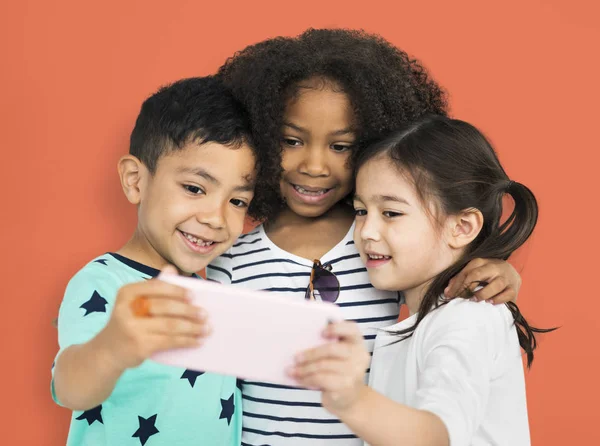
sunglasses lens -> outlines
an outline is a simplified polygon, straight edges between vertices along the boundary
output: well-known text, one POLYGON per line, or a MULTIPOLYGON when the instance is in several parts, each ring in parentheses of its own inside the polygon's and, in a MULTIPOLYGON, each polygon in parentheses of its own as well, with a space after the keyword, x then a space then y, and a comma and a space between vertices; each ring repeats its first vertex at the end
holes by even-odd
POLYGON ((336 276, 331 272, 321 267, 317 267, 315 270, 313 282, 315 293, 320 296, 321 300, 332 303, 336 301, 339 295, 339 282, 336 276))

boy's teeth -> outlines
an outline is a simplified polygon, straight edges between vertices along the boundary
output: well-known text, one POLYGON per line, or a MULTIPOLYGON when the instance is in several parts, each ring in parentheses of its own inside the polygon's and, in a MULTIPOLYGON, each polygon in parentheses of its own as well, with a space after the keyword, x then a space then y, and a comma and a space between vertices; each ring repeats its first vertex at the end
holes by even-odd
POLYGON ((204 241, 198 239, 190 234, 184 233, 185 237, 190 241, 193 243, 197 244, 199 246, 208 246, 214 243, 213 241, 204 242, 204 241))
POLYGON ((317 196, 325 194, 328 190, 329 189, 322 189, 318 191, 309 191, 299 186, 295 185, 294 184, 294 188, 299 192, 306 195, 310 195, 317 196))

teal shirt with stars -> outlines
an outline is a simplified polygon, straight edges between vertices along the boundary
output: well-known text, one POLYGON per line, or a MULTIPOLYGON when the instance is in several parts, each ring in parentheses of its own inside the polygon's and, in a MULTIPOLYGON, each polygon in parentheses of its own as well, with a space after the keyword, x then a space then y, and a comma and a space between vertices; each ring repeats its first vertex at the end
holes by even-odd
MULTIPOLYGON (((126 371, 118 381, 110 397, 100 405, 85 411, 75 411, 72 415, 67 445, 113 445, 126 446, 185 445, 238 446, 241 440, 241 394, 235 378, 172 367, 147 360, 139 366, 126 371)), ((108 322, 118 290, 125 284, 149 279, 157 275, 159 271, 113 253, 109 253, 92 261, 77 273, 68 284, 60 309, 58 321, 59 354, 71 345, 84 343, 95 337, 108 322)), ((60 404, 56 397, 52 383, 52 395, 55 401, 60 404)))

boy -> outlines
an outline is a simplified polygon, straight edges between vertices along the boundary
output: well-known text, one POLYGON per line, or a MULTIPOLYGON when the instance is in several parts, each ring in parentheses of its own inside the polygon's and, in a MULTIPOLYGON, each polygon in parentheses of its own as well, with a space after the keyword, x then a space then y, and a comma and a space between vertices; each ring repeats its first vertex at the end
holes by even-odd
POLYGON ((267 159, 249 143, 249 125, 241 107, 214 77, 183 80, 161 90, 144 102, 131 136, 130 153, 119 160, 118 169, 123 189, 128 200, 137 206, 138 224, 133 236, 119 251, 100 256, 88 264, 72 278, 65 293, 58 319, 60 349, 53 368, 52 393, 56 402, 73 410, 68 445, 186 445, 190 444, 239 445, 241 430, 241 404, 235 378, 170 367, 145 360, 158 350, 199 345, 210 330, 206 315, 188 302, 184 289, 152 279, 161 271, 175 267, 180 274, 192 275, 229 248, 241 233, 254 190, 255 166, 267 159), (146 317, 136 316, 135 307, 141 295, 146 317))

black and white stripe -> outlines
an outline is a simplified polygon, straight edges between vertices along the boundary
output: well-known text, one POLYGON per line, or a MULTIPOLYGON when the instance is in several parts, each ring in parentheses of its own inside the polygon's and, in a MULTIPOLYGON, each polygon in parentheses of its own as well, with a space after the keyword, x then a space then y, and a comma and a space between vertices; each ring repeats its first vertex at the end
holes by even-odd
MULTIPOLYGON (((253 446, 302 446, 306 445, 355 446, 362 445, 362 441, 356 438, 348 428, 321 407, 319 392, 272 384, 246 381, 242 383, 243 403, 243 430, 242 445, 253 446)), ((312 265, 312 261, 295 256, 282 250, 270 241, 261 226, 245 235, 225 254, 208 266, 207 275, 210 279, 252 289, 275 291, 292 299, 304 299, 312 265)), ((352 227, 345 238, 320 260, 324 263, 329 263, 340 282, 341 290, 337 304, 342 308, 346 319, 358 322, 362 330, 368 350, 372 353, 376 329, 391 325, 397 320, 399 312, 399 302, 397 294, 375 290, 369 282, 366 270, 352 241, 352 227)))

